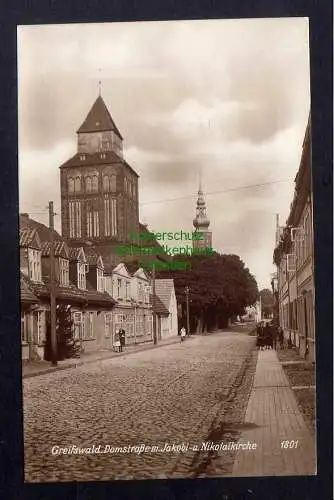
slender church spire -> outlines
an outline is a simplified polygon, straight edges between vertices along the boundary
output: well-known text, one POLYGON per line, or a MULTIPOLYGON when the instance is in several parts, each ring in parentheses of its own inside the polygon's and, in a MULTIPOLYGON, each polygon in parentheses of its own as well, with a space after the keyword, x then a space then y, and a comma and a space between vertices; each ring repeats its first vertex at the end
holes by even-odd
POLYGON ((212 242, 212 234, 209 230, 210 221, 207 215, 205 202, 202 184, 202 174, 200 170, 199 175, 199 181, 198 194, 196 208, 196 214, 193 220, 193 224, 195 228, 195 233, 202 233, 202 238, 194 241, 194 247, 201 248, 211 248, 212 242))

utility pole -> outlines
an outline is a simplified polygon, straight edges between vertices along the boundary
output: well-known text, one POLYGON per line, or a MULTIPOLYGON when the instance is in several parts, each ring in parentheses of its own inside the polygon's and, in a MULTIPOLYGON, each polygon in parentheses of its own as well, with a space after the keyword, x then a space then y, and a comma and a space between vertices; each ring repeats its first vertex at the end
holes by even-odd
POLYGON ((54 216, 53 203, 52 200, 49 204, 49 217, 50 239, 50 282, 49 286, 50 294, 50 304, 51 326, 51 353, 52 365, 57 366, 57 348, 56 325, 56 294, 55 271, 54 244, 54 216))
POLYGON ((154 345, 158 344, 157 343, 157 337, 156 310, 156 299, 155 280, 155 264, 153 261, 152 278, 152 291, 153 301, 152 305, 153 323, 153 337, 154 345))
POLYGON ((187 286, 185 287, 186 299, 186 305, 187 323, 187 334, 189 337, 190 333, 190 329, 189 312, 189 287, 187 286))

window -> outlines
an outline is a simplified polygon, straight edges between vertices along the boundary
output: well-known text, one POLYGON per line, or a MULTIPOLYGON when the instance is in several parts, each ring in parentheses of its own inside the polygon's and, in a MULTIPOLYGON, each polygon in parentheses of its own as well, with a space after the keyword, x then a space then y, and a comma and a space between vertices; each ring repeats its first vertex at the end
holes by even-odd
POLYGON ((41 280, 41 254, 40 250, 28 249, 28 262, 29 276, 32 281, 40 282, 41 280))
POLYGON ((21 311, 21 342, 24 343, 28 343, 28 318, 27 314, 21 311))
POLYGON ((311 224, 311 220, 310 213, 308 212, 305 218, 305 258, 309 257, 312 253, 312 237, 311 230, 312 232, 311 224))
POLYGON ((34 335, 34 343, 38 345, 41 345, 45 339, 45 316, 44 311, 37 311, 33 313, 33 319, 34 331, 33 329, 34 335))
POLYGON ((88 334, 88 338, 92 339, 93 337, 94 339, 94 314, 93 312, 89 312, 89 319, 88 334))
POLYGON ((77 176, 75 179, 75 192, 80 192, 81 190, 81 180, 80 176, 77 176))
POLYGON ((68 191, 69 193, 73 193, 74 191, 74 179, 71 177, 69 177, 68 180, 68 191))
POLYGON ((117 211, 116 213, 117 205, 117 200, 109 197, 108 195, 105 195, 104 204, 104 224, 105 236, 117 236, 117 211))
POLYGON ((126 300, 129 300, 130 298, 130 283, 128 282, 126 282, 125 296, 126 300))
POLYGON ((100 156, 101 159, 105 159, 106 158, 106 154, 105 153, 101 153, 100 156))
POLYGON ((97 176, 93 176, 92 181, 92 190, 93 192, 97 192, 98 190, 98 178, 97 176))
POLYGON ((103 178, 103 191, 108 192, 109 190, 109 178, 106 174, 103 178))
POLYGON ((68 286, 69 284, 69 262, 67 259, 59 258, 59 281, 60 285, 64 286, 68 286))
POLYGON ((143 302, 144 297, 143 296, 143 285, 140 281, 138 287, 138 300, 141 302, 143 302))
POLYGON ((104 277, 103 270, 98 268, 97 269, 97 290, 100 292, 104 292, 105 290, 104 277))
POLYGON ((84 327, 83 316, 82 312, 74 312, 73 315, 74 339, 78 340, 83 338, 84 336, 84 327))
POLYGON ((70 202, 69 203, 69 228, 70 238, 81 238, 81 205, 80 201, 72 201, 70 202))
POLYGON ((145 288, 145 303, 148 304, 149 302, 149 288, 147 285, 145 288))
POLYGON ((87 214, 86 218, 87 224, 87 236, 90 237, 99 237, 99 213, 97 210, 93 210, 91 206, 88 203, 87 208, 87 214))
POLYGON ((105 336, 106 338, 110 338, 112 334, 112 314, 110 313, 105 313, 105 336))
POLYGON ((79 262, 77 266, 78 280, 78 288, 82 289, 86 289, 86 267, 85 263, 83 263, 79 262))
POLYGON ((112 192, 116 192, 117 179, 115 174, 113 174, 112 176, 111 174, 110 181, 110 189, 112 192))
POLYGON ((86 157, 83 153, 82 155, 79 156, 81 157, 79 157, 81 161, 84 161, 86 157))
POLYGON ((120 298, 121 298, 122 281, 121 279, 117 279, 117 297, 120 298))
POLYGON ((94 211, 93 216, 93 237, 99 237, 99 213, 98 211, 94 211))
POLYGON ((92 190, 92 181, 91 177, 87 177, 86 180, 86 192, 91 192, 92 190))

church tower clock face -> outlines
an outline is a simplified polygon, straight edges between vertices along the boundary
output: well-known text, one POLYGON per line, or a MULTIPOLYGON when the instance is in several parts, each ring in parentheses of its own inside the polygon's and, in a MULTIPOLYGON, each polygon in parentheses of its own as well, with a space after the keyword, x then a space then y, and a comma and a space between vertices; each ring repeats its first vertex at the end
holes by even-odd
POLYGON ((69 243, 74 245, 113 245, 121 242, 126 243, 129 235, 133 233, 138 233, 139 227, 138 184, 138 175, 123 158, 123 138, 111 116, 103 99, 99 95, 77 132, 77 153, 60 167, 61 175, 62 233, 69 243))

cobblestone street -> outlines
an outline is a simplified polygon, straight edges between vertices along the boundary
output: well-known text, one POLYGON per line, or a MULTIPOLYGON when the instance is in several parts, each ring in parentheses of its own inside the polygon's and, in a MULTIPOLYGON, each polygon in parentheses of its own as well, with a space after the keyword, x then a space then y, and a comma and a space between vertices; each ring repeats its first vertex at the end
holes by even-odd
POLYGON ((243 333, 225 333, 196 337, 182 344, 178 343, 147 351, 132 353, 119 359, 115 358, 81 366, 75 369, 51 373, 24 380, 25 480, 31 482, 37 482, 184 477, 230 474, 233 466, 234 452, 222 452, 217 460, 212 453, 200 453, 191 447, 206 441, 238 440, 237 424, 243 421, 256 362, 255 339, 243 333), (149 445, 164 448, 166 442, 170 445, 189 444, 188 451, 182 452, 172 451, 144 453, 63 454, 54 456, 51 452, 52 447, 89 447, 101 445, 103 451, 106 445, 114 447, 149 445), (229 434, 224 433, 224 425, 230 418, 229 434))

